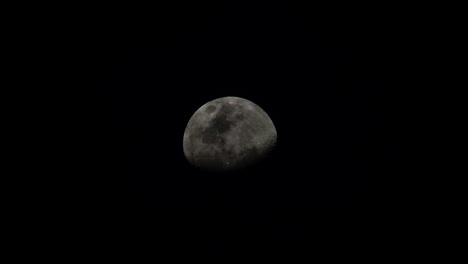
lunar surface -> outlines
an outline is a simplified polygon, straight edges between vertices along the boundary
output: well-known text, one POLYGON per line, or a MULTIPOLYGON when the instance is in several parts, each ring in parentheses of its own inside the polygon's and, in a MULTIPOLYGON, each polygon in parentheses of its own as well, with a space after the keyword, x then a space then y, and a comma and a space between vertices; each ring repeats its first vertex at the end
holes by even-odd
POLYGON ((266 157, 276 143, 277 137, 276 129, 272 121, 265 111, 251 101, 237 97, 223 97, 209 102, 200 107, 193 115, 189 121, 185 130, 183 141, 183 147, 184 153, 188 161, 195 166, 205 170, 218 171, 224 171, 233 170, 245 167, 266 157))

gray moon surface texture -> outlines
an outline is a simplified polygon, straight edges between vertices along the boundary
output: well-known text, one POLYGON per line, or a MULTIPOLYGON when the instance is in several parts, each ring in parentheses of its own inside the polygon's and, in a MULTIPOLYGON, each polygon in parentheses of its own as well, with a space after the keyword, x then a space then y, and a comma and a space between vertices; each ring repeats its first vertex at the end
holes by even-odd
POLYGON ((185 156, 190 163, 195 166, 205 170, 216 171, 227 171, 234 170, 246 167, 266 157, 276 144, 277 138, 277 131, 272 121, 266 112, 256 104, 248 100, 237 97, 223 97, 208 102, 202 106, 193 114, 186 127, 183 140, 183 148, 185 156))

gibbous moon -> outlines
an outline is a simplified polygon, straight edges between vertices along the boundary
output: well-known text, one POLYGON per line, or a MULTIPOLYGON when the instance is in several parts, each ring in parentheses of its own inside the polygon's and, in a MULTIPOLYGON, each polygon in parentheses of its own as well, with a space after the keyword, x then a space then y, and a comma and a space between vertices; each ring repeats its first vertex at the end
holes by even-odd
POLYGON ((277 136, 276 129, 272 121, 265 111, 251 101, 237 97, 223 97, 206 103, 195 112, 189 121, 186 127, 183 140, 183 148, 185 156, 191 164, 202 169, 216 171, 224 171, 233 170, 245 167, 260 160, 265 157, 276 144, 277 136))

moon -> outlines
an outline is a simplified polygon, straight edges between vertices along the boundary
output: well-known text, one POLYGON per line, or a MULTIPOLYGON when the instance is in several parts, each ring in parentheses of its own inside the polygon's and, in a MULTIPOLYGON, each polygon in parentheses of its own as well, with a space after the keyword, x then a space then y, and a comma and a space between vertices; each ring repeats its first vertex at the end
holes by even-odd
POLYGON ((216 99, 208 102, 202 106, 193 114, 188 123, 185 130, 183 140, 183 148, 185 156, 191 164, 203 170, 216 171, 227 171, 240 169, 259 161, 267 156, 276 144, 277 138, 277 131, 272 121, 266 112, 256 104, 248 100, 237 97, 230 96, 216 99))

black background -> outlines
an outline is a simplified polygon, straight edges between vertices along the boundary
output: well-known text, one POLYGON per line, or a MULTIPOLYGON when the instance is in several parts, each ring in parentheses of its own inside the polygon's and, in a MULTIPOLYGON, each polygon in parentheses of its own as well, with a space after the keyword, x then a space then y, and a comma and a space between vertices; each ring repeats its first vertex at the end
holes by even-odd
POLYGON ((77 25, 81 38, 77 39, 76 51, 80 58, 80 123, 78 136, 80 159, 79 175, 69 187, 72 201, 65 206, 71 213, 73 234, 83 240, 84 251, 101 251, 109 246, 113 255, 119 255, 133 247, 165 257, 168 262, 199 257, 213 258, 221 263, 239 263, 254 253, 261 259, 274 256, 268 251, 285 252, 284 259, 326 252, 331 256, 347 257, 349 253, 367 255, 371 252, 389 256, 408 243, 408 237, 400 236, 405 222, 405 154, 402 147, 410 140, 405 136, 404 70, 409 66, 404 57, 405 43, 399 35, 397 24, 401 18, 386 7, 337 7, 327 8, 272 1, 264 4, 219 3, 215 4, 176 4, 137 8, 111 7, 84 13, 77 25), (207 101, 224 96, 237 96, 253 101, 269 114, 278 131, 278 144, 271 157, 262 163, 238 172, 221 174, 204 173, 191 166, 183 156, 182 139, 185 127, 192 114, 207 101))

